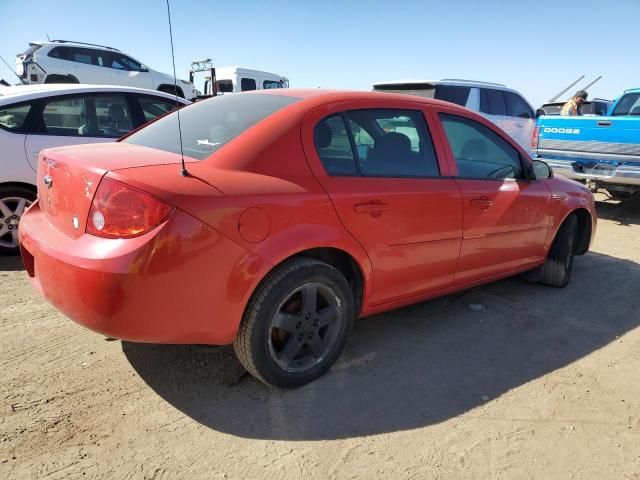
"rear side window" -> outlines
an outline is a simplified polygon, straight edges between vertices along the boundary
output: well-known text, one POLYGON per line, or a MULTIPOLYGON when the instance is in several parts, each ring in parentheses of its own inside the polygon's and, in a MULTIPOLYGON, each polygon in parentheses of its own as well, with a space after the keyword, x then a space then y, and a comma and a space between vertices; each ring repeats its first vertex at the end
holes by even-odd
POLYGON ((283 82, 270 80, 266 80, 264 81, 263 82, 263 89, 272 89, 283 88, 283 82))
POLYGON ((325 119, 316 126, 314 133, 314 138, 315 146, 321 161, 325 169, 329 175, 344 176, 352 176, 357 175, 357 170, 354 155, 346 126, 343 119, 342 115, 338 114, 325 119))
POLYGON ((25 104, 6 106, 0 106, 0 128, 15 132, 21 132, 25 131, 27 117, 33 105, 29 103, 25 104))
POLYGON ((441 121, 458 169, 458 176, 462 178, 499 180, 506 179, 518 179, 523 178, 523 171, 518 152, 505 140, 491 130, 477 122, 464 117, 447 114, 439 114, 441 121))
POLYGON ((441 100, 449 102, 454 103, 461 106, 466 106, 469 96, 472 87, 457 86, 447 85, 437 85, 435 91, 435 99, 441 100))
POLYGON ((47 102, 44 108, 37 133, 60 136, 79 136, 117 138, 131 131, 133 127, 130 112, 125 98, 119 95, 70 97, 53 99, 47 102))
POLYGON ((216 81, 217 91, 223 93, 228 93, 233 92, 233 84, 231 80, 220 80, 216 81))
POLYGON ((155 119, 160 116, 172 111, 176 108, 176 103, 166 99, 156 98, 149 96, 139 96, 138 98, 144 117, 147 122, 155 119))
MULTIPOLYGON (((254 94, 252 95, 225 95, 198 102, 180 110, 180 117, 184 154, 195 159, 205 159, 243 132, 279 110, 300 100, 299 98, 272 94, 254 94)), ((181 149, 178 131, 178 114, 174 112, 138 131, 122 142, 144 146, 179 154, 181 149)))
POLYGON ((48 54, 48 56, 53 58, 60 59, 67 59, 68 53, 68 48, 66 47, 54 47, 48 54))
POLYGON ((504 93, 507 104, 509 115, 515 117, 530 119, 534 117, 533 112, 530 106, 518 95, 512 92, 505 91, 504 93))
POLYGON ((68 48, 67 57, 68 60, 79 63, 88 64, 98 65, 96 52, 94 50, 69 47, 71 48, 68 48))
POLYGON ((421 111, 388 109, 362 109, 348 111, 341 115, 334 115, 324 120, 316 127, 315 134, 316 148, 325 169, 329 175, 356 175, 393 178, 412 177, 420 178, 438 176, 439 172, 435 151, 421 111), (345 125, 343 118, 347 119, 349 125, 345 125))
POLYGON ((241 81, 241 91, 249 91, 256 90, 257 88, 255 79, 247 78, 242 78, 241 81))
POLYGON ((480 88, 480 110, 481 112, 493 115, 501 115, 506 116, 508 113, 503 91, 499 90, 480 88))

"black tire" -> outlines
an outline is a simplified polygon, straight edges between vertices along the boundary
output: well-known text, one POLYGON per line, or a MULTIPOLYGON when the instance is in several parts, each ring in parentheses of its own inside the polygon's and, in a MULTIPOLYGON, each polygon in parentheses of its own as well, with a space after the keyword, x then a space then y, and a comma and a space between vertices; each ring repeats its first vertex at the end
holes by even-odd
POLYGON ((353 324, 355 314, 353 294, 345 277, 334 267, 314 259, 299 257, 284 262, 268 275, 254 293, 245 311, 238 333, 233 344, 237 357, 247 371, 264 383, 278 388, 292 388, 304 385, 318 378, 328 371, 339 357, 347 343, 353 324), (276 323, 284 325, 281 329, 276 323))
POLYGON ((607 190, 609 194, 613 199, 618 200, 622 200, 627 199, 634 195, 635 192, 617 191, 615 191, 607 190))
POLYGON ((0 186, 0 255, 19 255, 19 245, 16 240, 18 228, 18 223, 25 208, 29 206, 36 198, 36 193, 32 190, 28 188, 19 186, 0 186), (24 205, 20 202, 24 200, 24 205))
POLYGON ((539 272, 539 283, 550 286, 562 288, 568 284, 570 279, 575 254, 575 250, 577 227, 577 218, 575 214, 571 214, 563 223, 557 233, 545 262, 542 266, 539 272))
POLYGON ((61 75, 48 75, 45 80, 45 84, 79 84, 78 80, 73 77, 69 76, 61 75))

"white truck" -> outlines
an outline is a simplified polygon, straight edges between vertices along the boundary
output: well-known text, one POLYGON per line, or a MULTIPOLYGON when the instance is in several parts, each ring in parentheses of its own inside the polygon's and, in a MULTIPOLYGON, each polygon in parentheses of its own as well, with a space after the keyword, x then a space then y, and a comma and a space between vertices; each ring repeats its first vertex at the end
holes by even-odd
POLYGON ((190 82, 194 85, 196 80, 195 74, 199 72, 205 72, 204 82, 201 97, 206 97, 219 95, 227 93, 232 93, 256 90, 280 88, 289 88, 289 79, 281 75, 269 72, 233 66, 221 67, 213 67, 210 59, 205 59, 192 62, 192 67, 190 71, 190 82))

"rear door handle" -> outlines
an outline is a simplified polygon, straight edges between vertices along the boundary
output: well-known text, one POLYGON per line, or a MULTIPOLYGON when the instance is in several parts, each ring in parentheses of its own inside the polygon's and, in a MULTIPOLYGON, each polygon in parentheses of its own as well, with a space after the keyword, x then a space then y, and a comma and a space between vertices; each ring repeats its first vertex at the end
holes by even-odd
POLYGON ((480 198, 472 199, 470 202, 471 205, 478 208, 485 209, 485 210, 489 208, 489 207, 493 205, 493 201, 488 199, 487 197, 482 197, 480 198))
POLYGON ((598 121, 598 126, 611 126, 612 124, 612 122, 610 121, 598 121))
POLYGON ((367 213, 371 214, 378 213, 389 210, 390 206, 384 203, 378 203, 370 202, 368 203, 358 204, 354 206, 354 211, 357 213, 367 213))

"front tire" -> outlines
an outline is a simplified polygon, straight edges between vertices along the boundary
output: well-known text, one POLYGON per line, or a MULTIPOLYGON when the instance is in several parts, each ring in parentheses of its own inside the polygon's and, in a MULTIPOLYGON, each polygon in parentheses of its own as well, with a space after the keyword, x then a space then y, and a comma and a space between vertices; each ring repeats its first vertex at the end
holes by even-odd
POLYGON ((19 255, 19 247, 18 228, 20 219, 25 210, 35 201, 36 195, 33 191, 27 188, 18 186, 2 186, 0 189, 0 255, 19 255))
POLYGON ((554 240, 547 258, 539 273, 539 283, 551 286, 562 288, 568 284, 570 279, 575 253, 575 248, 577 228, 577 218, 575 214, 571 214, 563 223, 558 231, 554 240))
POLYGON ((233 345, 238 359, 251 374, 263 382, 274 387, 289 388, 302 386, 318 378, 328 371, 338 358, 346 345, 352 328, 355 314, 353 294, 345 277, 331 265, 309 258, 298 257, 285 262, 270 273, 254 293, 247 307, 237 335, 233 345))

